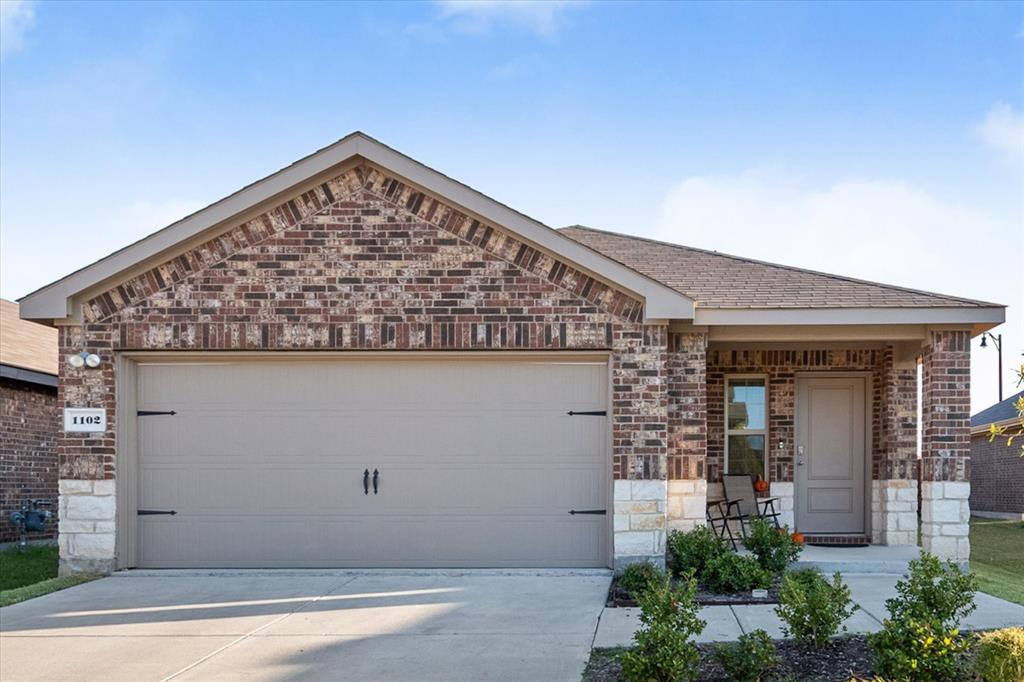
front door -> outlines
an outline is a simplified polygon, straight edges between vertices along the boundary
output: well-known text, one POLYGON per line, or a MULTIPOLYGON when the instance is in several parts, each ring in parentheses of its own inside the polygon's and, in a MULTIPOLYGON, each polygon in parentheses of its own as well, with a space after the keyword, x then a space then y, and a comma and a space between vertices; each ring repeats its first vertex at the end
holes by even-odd
POLYGON ((863 377, 803 377, 797 379, 797 451, 795 512, 797 529, 803 533, 834 534, 860 534, 865 532, 865 381, 863 377))

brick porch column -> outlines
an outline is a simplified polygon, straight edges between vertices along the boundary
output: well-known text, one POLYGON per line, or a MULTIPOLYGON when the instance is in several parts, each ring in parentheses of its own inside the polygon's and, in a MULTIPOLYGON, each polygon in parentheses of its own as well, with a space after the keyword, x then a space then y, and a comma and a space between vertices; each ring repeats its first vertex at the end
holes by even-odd
POLYGON ((666 479, 668 444, 666 367, 668 334, 666 326, 646 326, 641 329, 621 328, 614 331, 612 363, 612 443, 614 490, 613 547, 614 568, 618 571, 630 563, 648 560, 664 567, 666 512, 666 479))
POLYGON ((923 358, 921 490, 922 544, 924 549, 941 557, 966 562, 970 554, 969 536, 970 448, 970 335, 969 331, 944 330, 931 332, 923 358))
POLYGON ((707 440, 707 398, 706 365, 707 333, 701 331, 689 333, 670 333, 667 366, 668 404, 668 525, 670 529, 689 530, 706 522, 705 510, 707 495, 706 468, 707 440))
POLYGON ((879 383, 877 394, 880 431, 878 441, 879 452, 873 467, 872 494, 872 542, 888 545, 916 545, 918 493, 916 451, 917 405, 917 374, 916 357, 901 348, 897 349, 890 345, 884 348, 876 379, 879 383))

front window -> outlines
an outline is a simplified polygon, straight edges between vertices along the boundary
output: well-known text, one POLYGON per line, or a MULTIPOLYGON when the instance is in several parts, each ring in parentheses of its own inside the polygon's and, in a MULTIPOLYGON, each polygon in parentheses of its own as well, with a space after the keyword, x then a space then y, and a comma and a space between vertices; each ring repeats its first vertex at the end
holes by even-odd
POLYGON ((726 436, 725 471, 729 474, 747 474, 766 477, 765 449, 767 438, 767 399, 766 382, 764 377, 733 377, 726 380, 726 436))

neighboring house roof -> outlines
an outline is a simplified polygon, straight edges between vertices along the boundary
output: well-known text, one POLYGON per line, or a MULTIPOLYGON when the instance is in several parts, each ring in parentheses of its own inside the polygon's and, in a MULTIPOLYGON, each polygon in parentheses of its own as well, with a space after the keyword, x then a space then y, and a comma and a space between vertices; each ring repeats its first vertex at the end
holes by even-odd
POLYGON ((58 369, 58 333, 56 329, 21 319, 18 304, 4 299, 0 299, 0 376, 29 382, 55 386, 58 369))
POLYGON ((562 228, 560 232, 693 298, 699 306, 713 308, 921 307, 999 307, 995 304, 866 281, 639 237, 576 225, 562 228))
POLYGON ((233 228, 259 208, 294 195, 347 164, 370 162, 401 177, 414 187, 452 203, 558 259, 566 261, 614 287, 642 298, 647 319, 691 321, 700 325, 969 324, 976 334, 1004 321, 1004 307, 994 304, 882 285, 580 227, 552 229, 362 134, 358 131, 245 188, 21 299, 21 315, 26 318, 53 321, 79 317, 78 303, 88 296, 114 287, 139 272, 186 251, 192 245, 233 228))
POLYGON ((971 426, 973 430, 982 427, 987 427, 993 423, 997 424, 1017 419, 1019 416, 1015 403, 1024 395, 1024 390, 979 412, 971 417, 971 426))

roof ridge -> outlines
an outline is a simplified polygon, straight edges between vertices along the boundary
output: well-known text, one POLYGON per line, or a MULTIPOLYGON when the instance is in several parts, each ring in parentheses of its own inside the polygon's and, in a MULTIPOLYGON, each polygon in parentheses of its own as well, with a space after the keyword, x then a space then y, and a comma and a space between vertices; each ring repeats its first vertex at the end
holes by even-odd
POLYGON ((842 281, 868 285, 927 296, 936 299, 973 304, 982 307, 1007 307, 1002 304, 956 296, 848 276, 746 257, 661 240, 582 225, 574 224, 557 229, 561 230, 576 229, 650 243, 687 251, 702 253, 744 262, 820 276, 842 281))

